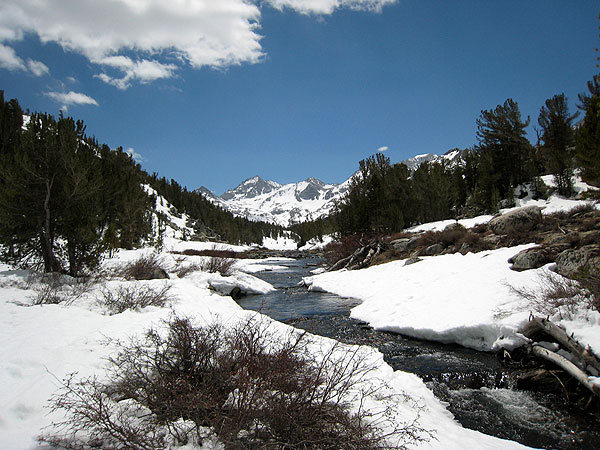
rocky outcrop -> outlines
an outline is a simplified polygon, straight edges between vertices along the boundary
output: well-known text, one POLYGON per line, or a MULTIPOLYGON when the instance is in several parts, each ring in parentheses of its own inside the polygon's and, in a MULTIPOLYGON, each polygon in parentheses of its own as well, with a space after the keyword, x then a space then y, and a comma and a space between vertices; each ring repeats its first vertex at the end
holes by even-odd
POLYGON ((511 269, 518 271, 522 271, 526 270, 539 268, 552 261, 548 251, 542 247, 536 247, 524 250, 509 259, 508 262, 512 264, 511 269))
POLYGON ((390 244, 393 249, 398 252, 405 252, 410 251, 416 248, 418 244, 419 236, 416 236, 411 238, 402 238, 391 241, 390 244))
POLYGON ((542 219, 541 208, 536 206, 529 206, 514 210, 493 218, 488 224, 488 227, 497 235, 504 235, 513 232, 527 232, 532 230, 542 219))
POLYGON ((443 244, 439 243, 436 243, 429 246, 424 250, 423 255, 428 256, 433 256, 441 253, 444 249, 445 248, 443 244))
POLYGON ((556 259, 557 266, 556 271, 563 276, 571 278, 581 275, 585 272, 589 274, 600 274, 600 245, 593 244, 581 247, 581 248, 565 250, 558 255, 556 259))

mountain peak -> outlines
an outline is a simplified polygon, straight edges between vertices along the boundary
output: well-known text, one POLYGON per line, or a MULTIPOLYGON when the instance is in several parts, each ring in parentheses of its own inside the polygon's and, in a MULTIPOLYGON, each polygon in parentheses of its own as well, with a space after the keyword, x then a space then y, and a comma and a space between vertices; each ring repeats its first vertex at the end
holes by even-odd
POLYGON ((324 185, 326 184, 322 181, 318 179, 313 177, 309 177, 304 181, 311 184, 324 185))
POLYGON ((268 193, 280 187, 281 185, 273 181, 263 179, 257 175, 247 179, 241 183, 235 188, 227 191, 221 195, 221 198, 225 200, 229 200, 241 198, 253 198, 260 195, 268 193))

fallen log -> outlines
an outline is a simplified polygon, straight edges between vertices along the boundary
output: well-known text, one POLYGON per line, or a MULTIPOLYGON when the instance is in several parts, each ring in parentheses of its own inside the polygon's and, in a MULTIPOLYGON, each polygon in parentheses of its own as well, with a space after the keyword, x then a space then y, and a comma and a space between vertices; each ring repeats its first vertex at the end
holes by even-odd
POLYGON ((600 397, 600 389, 597 385, 590 382, 587 374, 570 361, 558 354, 538 345, 534 344, 531 348, 532 352, 534 355, 547 360, 558 366, 574 378, 581 384, 591 391, 596 396, 600 397))
POLYGON ((327 271, 333 271, 341 269, 345 269, 354 270, 363 268, 369 266, 373 259, 387 249, 387 246, 380 242, 374 242, 372 243, 361 247, 348 256, 338 261, 331 266, 327 271))
POLYGON ((528 329, 523 332, 528 337, 532 337, 532 330, 538 329, 544 332, 548 335, 552 337, 569 351, 584 364, 582 365, 596 376, 600 375, 600 361, 593 353, 589 347, 585 348, 577 341, 571 337, 561 328, 549 320, 542 318, 535 317, 530 320, 528 329))

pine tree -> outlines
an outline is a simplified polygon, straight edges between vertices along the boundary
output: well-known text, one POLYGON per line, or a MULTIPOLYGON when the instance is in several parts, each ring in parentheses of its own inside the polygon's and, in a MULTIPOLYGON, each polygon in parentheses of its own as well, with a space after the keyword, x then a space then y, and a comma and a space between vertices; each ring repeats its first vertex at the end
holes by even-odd
POLYGON ((581 167, 583 179, 590 184, 600 187, 600 95, 594 95, 587 104, 587 107, 583 121, 576 133, 576 157, 581 167))
POLYGON ((584 93, 578 94, 578 98, 580 102, 578 106, 579 109, 585 112, 588 108, 593 97, 596 96, 600 96, 600 75, 594 75, 592 80, 588 81, 587 84, 589 94, 584 93))
POLYGON ((541 108, 538 122, 542 129, 541 138, 543 145, 541 149, 548 170, 553 175, 558 188, 559 194, 566 196, 571 196, 573 187, 571 178, 573 166, 574 134, 573 127, 573 121, 579 114, 570 115, 568 109, 567 100, 564 94, 560 94, 546 100, 545 105, 541 108))
POLYGON ((529 118, 523 123, 518 105, 513 99, 507 99, 504 103, 491 110, 482 110, 480 116, 477 120, 477 134, 480 152, 489 154, 491 166, 489 173, 484 174, 493 178, 489 180, 484 183, 491 185, 488 195, 497 190, 501 198, 508 194, 510 188, 531 180, 534 175, 533 160, 534 151, 526 136, 526 128, 530 122, 529 118))
POLYGON ((0 241, 13 250, 9 256, 15 262, 29 261, 38 257, 42 259, 45 272, 61 271, 62 267, 60 260, 56 255, 57 247, 56 243, 58 220, 56 212, 60 204, 60 199, 58 195, 61 172, 59 153, 59 144, 56 131, 56 123, 52 117, 44 114, 33 114, 23 135, 21 148, 12 154, 4 155, 1 168, 3 181, 0 193, 0 241))

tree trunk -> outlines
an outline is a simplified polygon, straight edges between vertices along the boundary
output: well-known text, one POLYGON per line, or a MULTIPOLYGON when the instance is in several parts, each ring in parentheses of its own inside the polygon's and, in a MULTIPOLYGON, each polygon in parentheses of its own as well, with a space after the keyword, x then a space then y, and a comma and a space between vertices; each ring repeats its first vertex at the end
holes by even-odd
MULTIPOLYGON (((584 348, 581 344, 571 337, 562 329, 549 320, 535 317, 529 323, 533 328, 541 330, 558 341, 562 345, 579 359, 588 370, 595 375, 600 375, 600 362, 597 357, 593 354, 590 348, 584 348)), ((532 331, 525 330, 524 333, 527 337, 531 337, 532 331)))
POLYGON ((46 179, 46 194, 44 202, 44 220, 43 231, 40 237, 42 250, 42 255, 44 262, 44 268, 45 272, 56 272, 61 271, 61 265, 54 254, 53 243, 53 234, 51 231, 51 213, 49 205, 50 203, 51 190, 54 182, 54 175, 50 180, 46 179))
POLYGON ((538 345, 533 345, 532 350, 533 354, 537 356, 545 359, 557 365, 568 373, 580 383, 592 392, 595 396, 600 396, 600 388, 596 385, 590 382, 587 374, 570 361, 558 354, 538 345))

